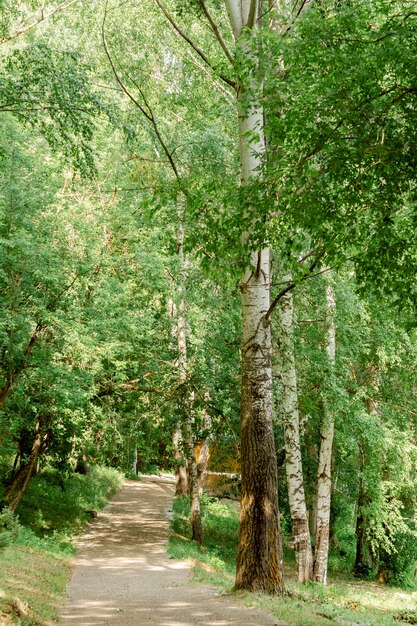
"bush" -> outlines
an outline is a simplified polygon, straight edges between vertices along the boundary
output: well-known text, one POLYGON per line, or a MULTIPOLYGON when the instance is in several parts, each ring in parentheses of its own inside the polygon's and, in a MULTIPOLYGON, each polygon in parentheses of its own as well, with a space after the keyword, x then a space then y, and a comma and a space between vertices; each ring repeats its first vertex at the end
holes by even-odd
POLYGON ((63 476, 57 470, 49 468, 33 478, 19 506, 19 516, 21 523, 33 530, 39 536, 49 535, 54 532, 75 534, 81 530, 87 522, 91 520, 91 512, 98 512, 113 494, 117 492, 123 481, 123 476, 115 470, 96 466, 86 475, 75 474, 63 476))
POLYGON ((392 585, 397 585, 403 588, 410 589, 417 589, 417 581, 415 576, 417 561, 417 543, 416 530, 409 533, 402 533, 397 535, 394 540, 394 546, 396 551, 391 554, 382 553, 379 566, 379 570, 385 578, 386 582, 392 585))
POLYGON ((19 535, 21 527, 16 516, 12 512, 7 509, 0 512, 0 549, 5 547, 15 542, 19 535))

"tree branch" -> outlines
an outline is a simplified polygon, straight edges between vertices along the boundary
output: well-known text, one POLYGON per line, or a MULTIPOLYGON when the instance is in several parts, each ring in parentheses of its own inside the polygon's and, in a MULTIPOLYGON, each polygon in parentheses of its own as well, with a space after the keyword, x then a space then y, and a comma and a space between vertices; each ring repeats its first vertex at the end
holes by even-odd
MULTIPOLYGON (((216 71, 212 64, 206 55, 180 28, 175 21, 171 15, 160 1, 161 0, 154 0, 162 12, 168 20, 176 32, 187 42, 206 64, 209 67, 216 73, 216 71)), ((237 84, 226 76, 222 74, 217 74, 223 81, 236 90, 237 88, 237 84)))
MULTIPOLYGON (((115 78, 122 90, 151 124, 157 139, 164 152, 175 175, 178 181, 180 180, 179 172, 171 153, 161 135, 154 115, 145 97, 143 92, 136 82, 128 76, 138 90, 143 100, 148 111, 144 108, 138 100, 133 96, 119 76, 110 53, 105 34, 105 25, 107 14, 108 0, 106 0, 104 13, 101 30, 104 49, 115 78)), ((183 188, 182 190, 186 195, 186 192, 183 188)))
POLYGON ((6 378, 6 382, 0 390, 0 407, 3 406, 11 391, 15 382, 27 366, 27 361, 34 347, 38 340, 39 336, 46 326, 38 322, 33 332, 23 353, 23 357, 19 361, 13 371, 9 372, 6 378))
MULTIPOLYGON (((268 322, 271 316, 279 301, 288 293, 296 287, 297 283, 293 282, 279 292, 271 304, 264 318, 265 322, 268 322)), ((316 268, 319 262, 325 255, 325 251, 323 248, 318 254, 306 273, 302 276, 301 280, 302 282, 313 276, 314 269, 316 268)))
POLYGON ((25 27, 19 29, 10 35, 0 40, 0 45, 14 39, 32 29, 44 21, 48 19, 53 15, 58 12, 65 9, 79 0, 65 0, 54 9, 45 15, 44 11, 44 7, 42 5, 41 13, 40 17, 35 21, 25 27))
POLYGON ((216 23, 215 23, 208 10, 205 0, 199 0, 201 8, 209 23, 213 32, 220 44, 226 56, 233 66, 234 60, 228 48, 226 43, 221 34, 216 23))
POLYGON ((160 390, 154 387, 142 387, 137 384, 143 379, 133 379, 130 381, 117 383, 110 387, 104 389, 91 397, 89 401, 94 401, 99 399, 114 394, 117 390, 130 391, 140 391, 146 393, 160 393, 160 390))

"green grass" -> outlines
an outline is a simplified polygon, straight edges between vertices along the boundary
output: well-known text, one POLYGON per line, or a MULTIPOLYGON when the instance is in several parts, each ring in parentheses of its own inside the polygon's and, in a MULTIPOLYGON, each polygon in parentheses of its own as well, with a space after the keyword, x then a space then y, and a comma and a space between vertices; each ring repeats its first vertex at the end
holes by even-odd
POLYGON ((194 559, 197 565, 196 575, 204 578, 201 572, 205 572, 207 578, 214 574, 227 588, 232 586, 234 577, 237 540, 237 512, 232 502, 223 503, 216 500, 203 497, 202 502, 202 512, 204 531, 204 545, 201 549, 195 542, 190 542, 189 507, 189 501, 187 497, 178 497, 174 500, 173 509, 173 519, 172 526, 174 533, 169 539, 168 552, 171 557, 177 559, 194 559))
POLYGON ((48 470, 33 479, 17 511, 20 524, 20 528, 16 538, 10 544, 0 550, 0 624, 6 626, 10 624, 25 626, 36 626, 57 618, 57 610, 62 601, 70 573, 70 562, 74 552, 74 540, 91 517, 90 511, 99 511, 121 485, 123 478, 117 471, 96 467, 88 474, 83 476, 77 475, 71 476, 62 481, 56 471, 48 470))
MULTIPOLYGON (((346 626, 399 626, 403 624, 417 624, 417 592, 411 592, 383 585, 377 582, 361 581, 347 575, 333 573, 330 577, 330 584, 325 587, 316 583, 301 585, 296 582, 296 574, 293 555, 285 564, 286 595, 280 599, 258 594, 238 593, 246 604, 268 610, 285 623, 297 626, 328 626, 339 624, 346 626)), ((173 532, 168 545, 168 552, 171 557, 177 559, 188 559, 193 562, 195 579, 199 582, 219 586, 226 593, 232 592, 234 580, 238 524, 238 513, 235 504, 228 501, 224 503, 211 499, 203 498, 202 514, 205 533, 204 546, 201 548, 190 540, 189 509, 188 499, 182 497, 175 500, 172 526, 173 532)))

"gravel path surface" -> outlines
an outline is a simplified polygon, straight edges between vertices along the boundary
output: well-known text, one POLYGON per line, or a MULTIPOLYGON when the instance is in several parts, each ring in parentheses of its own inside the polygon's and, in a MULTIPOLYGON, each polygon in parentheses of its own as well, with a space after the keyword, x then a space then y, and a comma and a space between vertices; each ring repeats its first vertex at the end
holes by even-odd
POLYGON ((280 626, 275 618, 261 611, 244 607, 231 596, 218 597, 214 588, 193 583, 190 579, 190 567, 187 563, 173 561, 167 557, 164 549, 168 532, 168 522, 166 512, 172 501, 174 486, 171 477, 146 477, 141 482, 127 481, 120 492, 89 526, 87 533, 79 541, 78 554, 68 592, 68 601, 61 614, 61 623, 82 626, 110 625, 123 626, 280 626))

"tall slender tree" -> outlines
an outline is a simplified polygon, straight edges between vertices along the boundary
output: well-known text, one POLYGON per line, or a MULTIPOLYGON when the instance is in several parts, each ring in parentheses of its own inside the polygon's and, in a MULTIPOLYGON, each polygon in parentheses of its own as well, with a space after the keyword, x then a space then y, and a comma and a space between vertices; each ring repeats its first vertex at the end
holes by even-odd
MULTIPOLYGON (((298 401, 297 377, 294 348, 294 306, 293 295, 290 290, 281 300, 279 308, 279 338, 282 385, 282 398, 284 421, 285 455, 285 466, 287 478, 288 495, 291 518, 293 542, 296 555, 298 572, 298 581, 304 583, 312 578, 313 558, 310 536, 309 521, 305 495, 300 436, 300 425, 298 401)), ((291 275, 285 275, 284 282, 291 283, 291 275)))
MULTIPOLYGON (((271 251, 267 248, 256 251, 250 251, 249 266, 241 280, 242 314, 242 386, 241 409, 241 457, 242 477, 241 506, 239 524, 239 537, 235 588, 282 594, 284 590, 282 558, 282 550, 277 497, 277 465, 272 420, 272 348, 270 320, 266 317, 270 307, 271 269, 271 251)), ((241 181, 244 188, 259 175, 260 159, 265 150, 263 131, 263 110, 259 102, 249 104, 244 100, 248 86, 258 93, 260 85, 255 84, 259 79, 256 70, 257 61, 253 57, 253 42, 262 21, 262 3, 257 0, 226 0, 226 6, 236 45, 236 54, 250 66, 256 65, 248 85, 242 76, 239 80, 237 102, 241 173, 241 181)), ((242 233, 243 240, 248 233, 242 233)))
MULTIPOLYGON (((324 414, 320 434, 317 493, 317 509, 315 535, 314 566, 314 580, 326 584, 327 580, 327 573, 329 546, 332 481, 332 462, 335 416, 330 397, 323 397, 324 414)), ((334 289, 330 278, 326 286, 327 324, 327 334, 326 349, 329 370, 327 384, 331 395, 333 379, 335 374, 336 356, 336 326, 335 319, 336 305, 334 289)))

